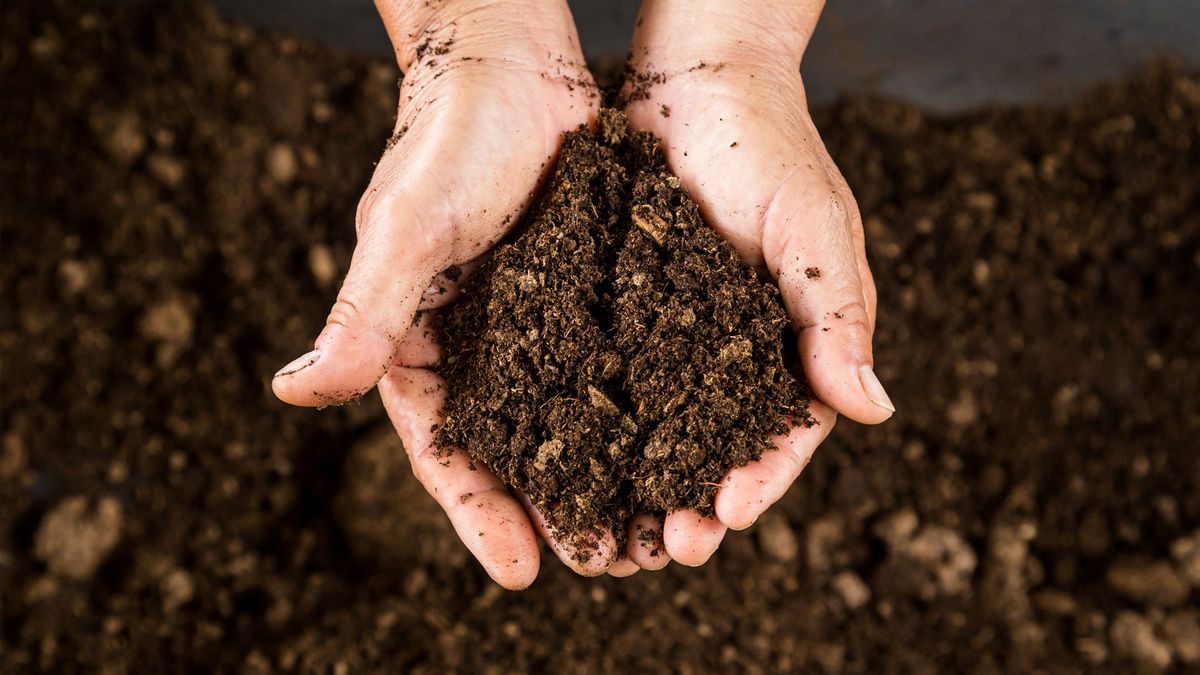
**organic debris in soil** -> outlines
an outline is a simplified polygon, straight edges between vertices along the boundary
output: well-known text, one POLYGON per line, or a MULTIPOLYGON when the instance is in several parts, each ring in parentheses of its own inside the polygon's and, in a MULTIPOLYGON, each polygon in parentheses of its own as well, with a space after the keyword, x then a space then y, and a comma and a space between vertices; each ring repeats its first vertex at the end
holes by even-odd
POLYGON ((465 298, 441 318, 449 394, 436 442, 445 452, 460 446, 494 471, 506 484, 527 494, 561 534, 584 534, 600 526, 622 533, 624 521, 635 512, 659 513, 688 508, 711 514, 716 484, 729 469, 758 459, 770 445, 770 435, 788 431, 789 421, 811 425, 806 384, 785 365, 783 350, 788 321, 776 286, 763 280, 701 219, 697 205, 667 169, 657 139, 647 132, 629 132, 624 114, 608 109, 601 112, 599 133, 583 128, 566 135, 560 161, 517 238, 501 248, 466 286, 465 298))

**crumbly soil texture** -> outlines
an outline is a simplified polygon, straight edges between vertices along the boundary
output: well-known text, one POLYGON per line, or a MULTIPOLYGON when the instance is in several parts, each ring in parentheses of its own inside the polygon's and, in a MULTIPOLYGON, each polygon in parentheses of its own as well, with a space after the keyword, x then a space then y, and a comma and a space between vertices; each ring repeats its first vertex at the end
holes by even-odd
MULTIPOLYGON (((394 125, 398 71, 387 63, 229 24, 206 9, 183 3, 11 0, 0 4, 0 593, 0 673, 186 672, 502 672, 1126 673, 1200 669, 1200 400, 1200 76, 1160 62, 1059 107, 987 109, 947 119, 895 101, 857 98, 815 111, 817 126, 860 203, 879 297, 875 363, 899 411, 885 426, 867 428, 842 420, 788 493, 749 530, 729 533, 709 564, 620 578, 578 578, 547 554, 537 583, 523 593, 504 593, 479 568, 413 475, 376 396, 323 412, 284 407, 269 392, 274 369, 311 345, 351 259, 354 209, 394 125)), ((627 414, 634 395, 617 378, 596 386, 627 414)), ((617 298, 616 277, 598 286, 617 298)))
POLYGON ((666 167, 657 139, 645 132, 630 132, 623 113, 604 108, 595 133, 584 127, 566 135, 558 164, 514 242, 501 246, 464 288, 464 299, 438 319, 449 393, 437 441, 444 452, 463 447, 498 474, 507 485, 526 493, 560 535, 584 543, 598 527, 615 531, 622 542, 625 522, 633 513, 663 513, 687 507, 711 515, 712 497, 725 471, 759 458, 770 445, 769 434, 786 432, 790 424, 811 424, 803 379, 790 373, 782 355, 787 320, 776 286, 763 280, 700 218, 698 206, 666 167))

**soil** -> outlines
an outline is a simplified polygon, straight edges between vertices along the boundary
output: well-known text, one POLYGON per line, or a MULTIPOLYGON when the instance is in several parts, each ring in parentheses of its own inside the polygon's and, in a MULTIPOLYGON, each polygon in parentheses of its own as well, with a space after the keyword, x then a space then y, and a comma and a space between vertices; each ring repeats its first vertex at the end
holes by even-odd
POLYGON ((648 133, 629 132, 623 112, 603 108, 596 132, 583 127, 566 135, 558 164, 512 243, 502 245, 464 287, 464 298, 439 318, 449 395, 437 441, 443 452, 465 447, 473 460, 484 462, 509 486, 527 494, 560 536, 586 545, 598 527, 616 532, 621 545, 627 520, 636 513, 664 513, 687 507, 710 515, 717 483, 730 468, 758 459, 771 443, 769 434, 786 432, 790 421, 811 425, 803 376, 793 376, 782 358, 787 319, 777 287, 762 280, 700 217, 698 207, 666 167, 658 140, 648 133))
POLYGON ((853 99, 817 112, 818 126, 859 199, 880 294, 876 366, 900 412, 883 428, 839 424, 790 493, 749 531, 731 534, 707 566, 584 580, 547 557, 538 583, 524 593, 505 593, 487 579, 413 478, 375 397, 324 413, 281 406, 269 393, 270 374, 307 345, 324 318, 352 251, 354 206, 392 129, 398 73, 390 65, 226 24, 207 10, 184 5, 16 0, 4 3, 0 48, 0 228, 0 379, 0 672, 370 672, 521 671, 1110 672, 1198 668, 1200 567, 1200 311, 1200 77, 1161 62, 1059 108, 995 109, 944 119, 892 100, 853 99))

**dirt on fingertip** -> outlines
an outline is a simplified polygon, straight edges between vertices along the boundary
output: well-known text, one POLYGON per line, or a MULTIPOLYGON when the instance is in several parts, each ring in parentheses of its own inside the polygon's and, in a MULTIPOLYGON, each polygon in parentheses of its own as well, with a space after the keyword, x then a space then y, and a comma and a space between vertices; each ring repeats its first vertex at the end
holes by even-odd
POLYGON ((697 205, 666 167, 659 142, 651 133, 631 131, 622 112, 603 108, 596 132, 584 127, 567 134, 558 164, 511 242, 503 245, 465 285, 463 299, 438 317, 449 394, 436 440, 443 453, 461 448, 495 472, 505 484, 528 495, 559 535, 585 543, 598 528, 615 531, 623 542, 626 521, 633 514, 692 509, 710 515, 717 484, 728 470, 759 458, 791 424, 811 425, 806 383, 783 359, 789 324, 776 285, 762 279, 701 218, 697 205))

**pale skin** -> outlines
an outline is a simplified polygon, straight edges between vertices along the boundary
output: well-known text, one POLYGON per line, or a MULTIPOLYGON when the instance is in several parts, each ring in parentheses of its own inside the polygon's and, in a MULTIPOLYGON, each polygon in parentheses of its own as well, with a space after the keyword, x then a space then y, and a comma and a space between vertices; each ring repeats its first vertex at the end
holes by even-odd
POLYGON ((282 369, 272 383, 277 397, 294 405, 319 406, 354 399, 376 387, 408 454, 415 475, 442 507, 467 547, 497 584, 514 590, 529 586, 539 573, 539 537, 577 574, 624 576, 665 567, 672 560, 695 567, 712 557, 728 529, 746 529, 790 487, 841 414, 867 425, 886 421, 895 410, 873 370, 871 342, 877 296, 865 255, 861 218, 848 187, 824 148, 810 117, 798 66, 821 11, 821 2, 644 0, 633 41, 632 66, 642 72, 662 72, 667 78, 627 108, 631 125, 662 137, 668 163, 700 206, 707 221, 750 263, 776 279, 799 338, 795 347, 817 398, 811 409, 819 424, 774 438, 777 449, 725 476, 714 500, 715 518, 688 511, 631 519, 625 549, 618 550, 612 532, 598 536, 585 563, 549 532, 539 512, 521 495, 510 493, 486 467, 470 470, 464 451, 435 458, 432 427, 439 423, 446 383, 431 369, 441 355, 426 311, 414 327, 417 309, 435 309, 455 299, 458 286, 438 273, 455 264, 470 271, 474 262, 509 230, 552 165, 564 132, 594 121, 599 107, 569 11, 559 0, 447 0, 437 3, 377 0, 403 73, 396 130, 405 132, 383 155, 356 213, 358 242, 346 280, 313 350, 282 369), (637 536, 643 528, 661 534, 660 545, 649 545, 637 536), (434 282, 451 292, 427 293, 434 282))

